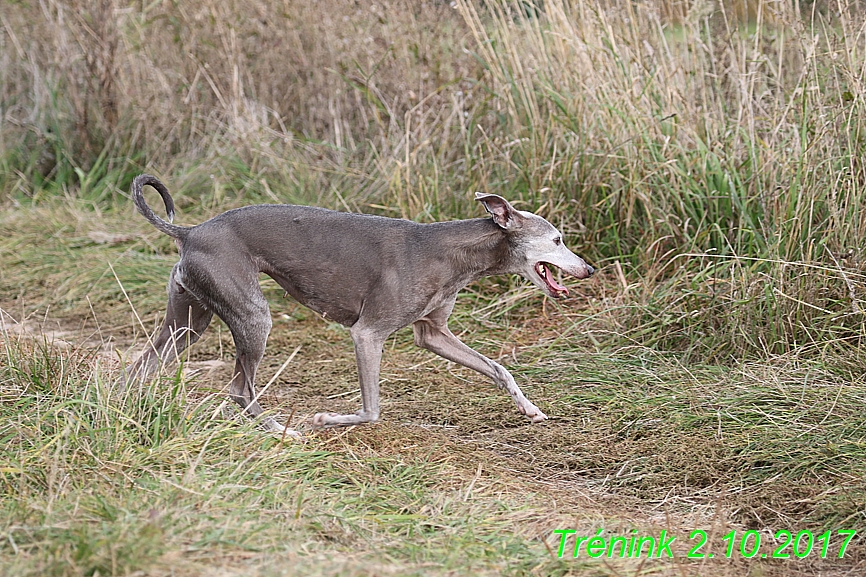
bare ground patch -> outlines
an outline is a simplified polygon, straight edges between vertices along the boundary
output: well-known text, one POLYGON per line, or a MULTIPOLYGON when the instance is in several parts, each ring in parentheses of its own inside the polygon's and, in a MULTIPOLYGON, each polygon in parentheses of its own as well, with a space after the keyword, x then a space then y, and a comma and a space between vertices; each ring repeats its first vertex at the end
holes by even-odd
MULTIPOLYGON (((257 381, 262 388, 297 348, 294 358, 263 395, 263 407, 292 418, 292 426, 307 432, 306 445, 367 462, 385 457, 446 467, 451 473, 441 480, 442 487, 468 500, 507 501, 524 505, 508 517, 508 530, 549 547, 552 562, 560 573, 637 574, 643 573, 721 575, 848 575, 863 563, 863 547, 855 539, 843 560, 829 558, 748 559, 738 550, 725 560, 723 534, 757 530, 767 544, 777 529, 812 529, 815 536, 821 533, 805 502, 832 496, 833 480, 817 480, 811 487, 796 479, 770 479, 761 486, 749 486, 742 468, 755 465, 737 459, 737 444, 684 425, 679 412, 666 413, 660 399, 679 390, 693 397, 687 404, 704 402, 695 391, 717 387, 724 379, 715 373, 695 375, 665 366, 666 374, 633 367, 591 353, 539 354, 538 344, 553 336, 549 323, 537 320, 508 328, 500 360, 511 368, 526 394, 553 418, 535 427, 518 414, 510 400, 482 377, 411 346, 411 333, 404 331, 388 342, 382 368, 382 420, 377 425, 311 432, 308 423, 315 411, 355 411, 360 405, 352 343, 346 331, 289 303, 277 316, 257 381), (659 535, 663 529, 676 538, 675 560, 596 559, 555 560, 560 544, 555 529, 574 529, 577 535, 594 536, 600 528, 608 535, 659 535), (715 558, 684 559, 696 541, 688 539, 693 530, 705 530, 709 543, 697 553, 715 552, 715 558), (629 381, 632 387, 611 387, 616 380, 629 381), (647 390, 655 391, 655 398, 640 400, 647 390), (701 386, 689 388, 682 379, 691 379, 701 386), (638 397, 622 398, 622 390, 630 390, 638 397), (652 380, 669 383, 654 388, 652 380)), ((118 368, 121 355, 135 355, 134 330, 121 331, 109 339, 88 320, 72 323, 43 317, 16 323, 7 315, 5 338, 34 340, 67 350, 76 349, 110 373, 118 368)), ((190 400, 224 392, 232 373, 234 352, 229 332, 216 321, 185 359, 183 372, 190 383, 190 400)), ((564 558, 570 558, 574 543, 567 540, 564 558)), ((378 483, 374 469, 365 482, 378 483)), ((245 563, 262 560, 256 555, 245 563)))

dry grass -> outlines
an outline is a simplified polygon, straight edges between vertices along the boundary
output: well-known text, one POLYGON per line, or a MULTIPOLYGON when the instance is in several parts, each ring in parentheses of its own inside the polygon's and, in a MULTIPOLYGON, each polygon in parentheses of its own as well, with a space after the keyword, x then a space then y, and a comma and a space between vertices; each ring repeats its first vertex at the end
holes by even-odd
MULTIPOLYGON (((758 529, 769 553, 778 530, 820 532, 863 525, 862 376, 841 377, 817 365, 747 364, 736 372, 680 363, 646 349, 623 356, 577 353, 541 337, 545 331, 514 318, 506 338, 519 347, 505 359, 530 396, 554 418, 543 426, 528 426, 507 399, 479 377, 411 347, 409 335, 401 334, 387 348, 383 370, 383 420, 380 425, 312 434, 306 443, 282 443, 239 420, 225 394, 230 366, 193 378, 169 375, 150 389, 112 398, 104 369, 111 357, 100 351, 101 333, 88 330, 62 334, 75 345, 59 347, 4 331, 2 366, 2 502, 0 560, 10 575, 187 575, 378 574, 577 575, 587 574, 736 575, 759 571, 766 575, 811 575, 855 571, 863 562, 862 540, 852 542, 844 558, 769 559, 685 560, 694 528, 715 535, 704 552, 723 556, 722 534, 758 529), (547 548, 558 547, 553 530, 564 527, 589 536, 603 528, 608 534, 675 535, 678 561, 618 559, 600 561, 553 558, 547 548)), ((302 428, 316 410, 353 408, 359 402, 348 335, 312 315, 305 317, 290 309, 292 320, 278 320, 261 373, 267 381, 295 345, 302 351, 267 395, 265 405, 294 415, 293 424, 302 428)), ((215 326, 192 352, 186 367, 204 367, 198 360, 231 359, 230 339, 215 326)), ((496 334, 477 328, 483 317, 464 305, 455 322, 475 325, 466 340, 487 353, 496 334)))
POLYGON ((830 348, 843 351, 860 345, 865 275, 859 241, 866 233, 864 207, 863 19, 857 3, 812 4, 797 9, 788 3, 763 1, 719 5, 666 2, 546 2, 541 12, 524 3, 403 2, 363 5, 332 0, 309 3, 203 2, 192 6, 158 3, 132 8, 104 1, 10 5, 2 20, 0 192, 17 203, 66 193, 92 201, 99 210, 112 209, 141 169, 160 173, 180 195, 184 218, 195 220, 241 202, 288 200, 427 220, 475 214, 467 193, 478 188, 500 192, 546 215, 566 230, 571 244, 599 265, 618 264, 627 308, 606 330, 638 341, 718 359, 830 348))
MULTIPOLYGON (((546 547, 555 528, 678 531, 684 544, 693 529, 821 530, 864 526, 863 405, 866 201, 864 88, 866 33, 861 3, 617 1, 473 2, 223 2, 122 4, 112 0, 4 3, 0 23, 0 306, 16 317, 59 319, 74 347, 63 350, 4 333, 0 427, 0 562, 9 574, 519 574, 830 574, 861 569, 864 551, 858 540, 843 561, 711 561, 645 565, 552 560, 546 547), (155 324, 175 247, 132 214, 126 195, 132 177, 144 170, 162 175, 178 201, 180 221, 193 224, 233 206, 258 202, 300 202, 427 221, 478 215, 469 193, 478 189, 499 193, 549 218, 565 231, 568 243, 602 270, 592 282, 579 284, 581 307, 547 303, 511 277, 470 286, 452 322, 456 333, 513 368, 530 395, 555 419, 543 427, 526 427, 510 405, 475 377, 411 351, 403 333, 388 344, 383 425, 317 436, 304 446, 284 446, 223 414, 223 368, 189 388, 186 377, 167 378, 161 386, 117 404, 105 397, 103 343, 124 350, 155 324), (139 326, 120 284, 144 320, 139 326)), ((290 306, 267 284, 277 318, 263 372, 266 380, 299 343, 298 365, 276 384, 266 404, 298 415, 356 404, 351 353, 345 334, 290 306)), ((231 359, 230 339, 218 326, 191 354, 191 362, 231 359)))

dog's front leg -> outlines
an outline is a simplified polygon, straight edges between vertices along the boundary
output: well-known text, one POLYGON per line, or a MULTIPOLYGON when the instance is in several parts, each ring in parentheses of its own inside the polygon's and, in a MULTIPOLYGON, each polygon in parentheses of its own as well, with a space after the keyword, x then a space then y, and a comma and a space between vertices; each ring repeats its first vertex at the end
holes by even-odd
POLYGON ((324 427, 346 425, 353 425, 371 422, 375 422, 379 416, 379 380, 380 368, 383 346, 388 335, 361 327, 358 322, 350 331, 354 342, 362 399, 362 409, 355 414, 345 415, 334 413, 317 413, 313 418, 313 427, 324 427))
POLYGON ((538 407, 528 400, 517 385, 513 377, 505 368, 471 348, 454 336, 445 324, 441 314, 437 311, 420 320, 415 322, 413 326, 416 345, 431 351, 442 357, 474 370, 490 378, 501 388, 506 390, 512 398, 520 412, 536 424, 548 418, 538 407))

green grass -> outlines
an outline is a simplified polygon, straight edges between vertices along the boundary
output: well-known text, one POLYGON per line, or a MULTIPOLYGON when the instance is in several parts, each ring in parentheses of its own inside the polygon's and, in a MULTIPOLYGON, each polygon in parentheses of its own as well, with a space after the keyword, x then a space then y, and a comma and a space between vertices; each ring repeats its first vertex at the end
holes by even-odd
MULTIPOLYGON (((431 359, 409 348, 408 334, 399 337, 386 354, 383 424, 312 436, 305 443, 283 442, 239 418, 220 388, 191 386, 178 372, 147 388, 114 395, 101 354, 89 348, 68 349, 4 333, 0 432, 2 489, 0 562, 8 575, 196 574, 220 566, 230 574, 364 574, 380 570, 398 574, 619 574, 637 569, 637 560, 554 559, 547 547, 557 548, 553 529, 573 528, 581 532, 658 534, 662 527, 678 537, 677 554, 684 557, 693 528, 720 534, 756 528, 770 544, 771 533, 863 528, 866 497, 862 456, 866 433, 862 375, 805 362, 747 363, 735 370, 700 364, 687 365, 644 348, 598 355, 575 349, 567 333, 549 335, 513 316, 502 331, 522 347, 513 368, 525 391, 554 419, 541 426, 526 425, 506 397, 466 371, 408 372, 410 364, 431 359), (291 560, 297 569, 281 568, 291 560)), ((462 337, 487 353, 501 335, 481 326, 471 296, 457 312, 456 327, 475 318, 475 329, 462 337)), ((848 567, 864 555, 860 540, 853 541, 844 560, 789 560, 784 569, 811 570, 848 567)), ((739 574, 743 562, 736 559, 703 568, 707 575, 739 574)), ((647 567, 673 576, 680 571, 668 561, 651 561, 647 567)), ((312 318, 296 330, 316 334, 330 329, 312 318)), ((292 404, 306 415, 318 408, 298 396, 292 404)), ((326 382, 305 382, 312 394, 326 382)), ((555 316, 545 326, 558 330, 555 316)))
MULTIPOLYGON (((677 535, 682 557, 691 531, 759 530, 768 544, 778 530, 821 532, 863 527, 866 504, 862 358, 838 353, 846 344, 823 341, 819 351, 720 364, 663 351, 651 328, 619 332, 619 323, 656 305, 629 305, 604 278, 574 286, 586 304, 550 302, 515 278, 494 278, 473 286, 460 299, 450 325, 469 344, 510 366, 527 394, 554 419, 541 426, 527 426, 508 399, 480 378, 416 350, 406 330, 389 342, 383 376, 384 424, 314 437, 304 444, 282 443, 236 417, 223 392, 228 377, 219 374, 191 387, 179 374, 117 398, 109 394, 117 355, 99 351, 107 340, 123 351, 143 328, 131 314, 124 290, 150 331, 153 314, 163 306, 165 278, 176 257, 169 241, 137 222, 129 240, 94 243, 89 230, 112 233, 129 224, 111 212, 93 217, 74 201, 6 214, 2 264, 6 311, 37 324, 45 310, 67 328, 61 338, 80 342, 68 350, 13 332, 4 335, 2 421, 2 563, 12 575, 164 574, 170 566, 192 575, 218 563, 238 574, 282 574, 271 565, 299 558, 307 574, 363 574, 377 567, 403 574, 466 572, 477 574, 572 574, 608 570, 596 562, 553 559, 541 539, 554 548, 553 529, 574 527, 589 535, 598 529, 655 534, 663 527, 677 535), (574 487, 606 504, 575 502, 573 495, 554 507, 574 487), (480 465, 482 473, 472 500, 463 499, 480 465), (435 372, 407 370, 419 363, 435 372), (618 294, 616 307, 603 295, 618 294)), ((290 314, 288 323, 276 323, 260 380, 267 381, 286 353, 301 343, 307 358, 297 360, 276 385, 277 394, 266 406, 307 415, 334 406, 333 392, 356 389, 350 338, 282 299, 282 292, 268 289, 274 315, 290 314), (323 372, 304 373, 323 357, 343 364, 323 372)), ((190 350, 195 359, 233 359, 231 339, 214 326, 207 340, 190 350)), ((799 571, 846 566, 862 558, 863 546, 855 539, 842 561, 797 560, 799 571)), ((710 575, 739 574, 736 562, 703 569, 710 575)), ((609 571, 634 570, 637 562, 620 559, 609 571)), ((656 571, 677 573, 676 566, 655 561, 656 571)))
POLYGON ((572 435, 582 441, 577 448, 545 458, 550 467, 581 472, 599 480, 617 471, 605 484, 647 502, 668 491, 700 499, 714 494, 736 513, 733 518, 748 527, 799 530, 863 525, 866 502, 866 472, 862 461, 866 432, 866 421, 858 407, 864 396, 863 374, 840 371, 819 364, 780 362, 764 364, 747 363, 734 370, 697 364, 687 366, 645 350, 630 357, 589 356, 561 351, 540 366, 538 378, 563 384, 568 392, 556 395, 557 410, 568 415, 572 435))
POLYGON ((7 340, 2 373, 4 393, 0 431, 3 493, 0 556, 7 575, 119 575, 141 570, 162 574, 170 565, 188 575, 216 561, 237 574, 282 574, 268 562, 300 557, 305 574, 350 574, 389 564, 403 574, 461 572, 525 574, 532 568, 559 568, 536 537, 521 535, 520 518, 531 506, 514 495, 493 494, 479 485, 478 498, 466 499, 466 479, 458 468, 428 458, 444 451, 434 444, 420 451, 412 446, 401 455, 399 432, 387 429, 370 440, 393 445, 389 451, 342 442, 339 437, 314 438, 305 444, 281 441, 237 419, 225 419, 222 396, 190 400, 182 380, 170 379, 150 389, 112 397, 110 386, 100 380, 100 371, 87 354, 67 355, 44 344, 7 340))
MULTIPOLYGON (((690 530, 813 531, 864 527, 864 312, 866 308, 863 76, 863 7, 754 1, 725 3, 545 1, 543 10, 528 10, 524 2, 389 2, 367 5, 321 0, 317 3, 151 4, 118 9, 108 2, 6 3, 0 27, 0 305, 6 327, 0 359, 0 568, 8 575, 361 574, 678 575, 806 574, 850 569, 865 558, 858 538, 843 560, 657 562, 557 560, 549 552, 553 529, 676 532, 685 544, 690 530), (455 333, 512 369, 529 397, 554 418, 539 428, 526 425, 507 399, 477 377, 414 350, 407 330, 389 340, 383 374, 384 422, 377 426, 313 435, 306 444, 282 443, 236 417, 223 394, 230 366, 191 380, 181 371, 148 390, 110 396, 119 356, 156 325, 176 247, 135 214, 127 198, 130 179, 144 170, 161 176, 177 201, 179 224, 195 224, 227 209, 252 203, 291 202, 429 221, 480 216, 473 191, 496 192, 561 227, 568 245, 600 269, 567 303, 552 303, 515 277, 485 279, 464 291, 451 322, 455 333)), ((303 420, 319 409, 355 408, 355 376, 349 338, 342 330, 305 313, 266 282, 276 321, 262 372, 265 380, 299 344, 299 357, 274 385, 266 404, 303 420)), ((217 322, 188 359, 232 361, 230 336, 217 322)))

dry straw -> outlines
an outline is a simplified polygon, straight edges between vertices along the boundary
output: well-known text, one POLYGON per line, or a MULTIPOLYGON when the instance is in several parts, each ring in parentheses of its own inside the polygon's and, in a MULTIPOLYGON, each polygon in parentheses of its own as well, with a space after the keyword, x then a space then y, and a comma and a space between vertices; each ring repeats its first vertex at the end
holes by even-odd
POLYGON ((259 201, 293 201, 428 220, 478 214, 466 191, 494 190, 539 211, 566 230, 571 245, 607 269, 622 291, 606 292, 602 307, 627 306, 632 317, 608 317, 600 330, 711 356, 778 353, 858 344, 862 327, 864 207, 864 19, 859 3, 722 2, 466 2, 246 2, 152 3, 134 7, 107 0, 68 3, 49 1, 8 5, 2 14, 0 188, 7 198, 44 197, 65 191, 106 206, 123 197, 133 175, 146 168, 164 175, 188 202, 209 214, 230 205, 259 201))

